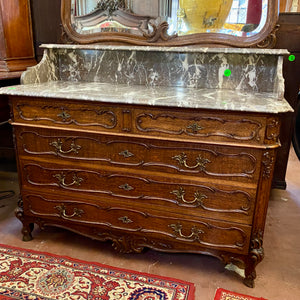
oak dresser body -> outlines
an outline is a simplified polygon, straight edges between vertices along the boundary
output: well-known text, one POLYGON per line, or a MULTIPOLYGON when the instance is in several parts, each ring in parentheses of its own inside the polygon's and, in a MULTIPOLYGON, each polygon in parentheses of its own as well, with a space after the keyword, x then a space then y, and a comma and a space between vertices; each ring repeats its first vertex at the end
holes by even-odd
MULTIPOLYGON (((210 254, 217 257, 226 264, 233 263, 245 268, 245 284, 252 287, 255 276, 255 266, 264 258, 263 235, 276 152, 279 145, 280 113, 290 110, 284 99, 280 99, 282 82, 276 66, 273 73, 274 85, 271 91, 241 91, 207 87, 199 88, 184 86, 145 84, 129 84, 125 82, 94 82, 87 80, 66 80, 63 69, 68 63, 61 63, 51 76, 60 76, 59 80, 43 80, 31 83, 26 82, 36 69, 29 70, 23 77, 24 85, 8 91, 11 105, 20 180, 21 196, 16 216, 23 222, 22 232, 25 240, 30 240, 34 222, 42 228, 46 226, 57 226, 100 240, 111 240, 115 249, 121 253, 140 252, 146 247, 165 252, 185 252, 210 254), (253 107, 253 103, 258 103, 259 109, 253 107), (239 103, 240 107, 233 106, 233 102, 239 103)), ((48 48, 40 68, 46 68, 49 75, 51 53, 54 49, 48 48)), ((59 61, 69 60, 75 49, 68 53, 60 54, 59 61)), ((87 72, 81 67, 81 76, 90 76, 92 69, 87 72)), ((143 56, 151 55, 151 51, 143 49, 143 56)), ((110 56, 117 50, 106 50, 110 56)), ((135 49, 135 55, 142 49, 135 49)))

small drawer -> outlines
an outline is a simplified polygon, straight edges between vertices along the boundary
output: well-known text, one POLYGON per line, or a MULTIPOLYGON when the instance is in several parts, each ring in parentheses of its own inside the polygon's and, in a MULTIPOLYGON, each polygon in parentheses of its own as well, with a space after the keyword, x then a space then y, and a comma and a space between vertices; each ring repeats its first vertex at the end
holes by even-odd
POLYGON ((229 250, 236 253, 246 254, 248 250, 251 231, 251 227, 246 225, 235 224, 227 222, 215 221, 208 219, 202 219, 194 220, 190 218, 179 217, 167 212, 163 213, 158 211, 145 209, 139 210, 132 208, 124 208, 103 203, 93 203, 72 198, 64 198, 57 196, 52 197, 34 193, 26 192, 23 196, 24 213, 34 218, 47 219, 52 219, 53 224, 63 222, 65 228, 72 227, 72 223, 79 223, 93 228, 93 235, 97 235, 100 239, 104 232, 123 231, 125 236, 129 233, 143 236, 149 241, 157 239, 164 240, 164 246, 175 251, 184 251, 188 245, 189 252, 200 252, 204 248, 223 250, 229 250))
POLYGON ((74 192, 84 198, 102 199, 106 199, 113 203, 122 203, 126 205, 129 200, 132 206, 141 207, 145 206, 154 207, 163 211, 166 210, 191 216, 199 217, 199 216, 231 221, 247 224, 251 224, 252 220, 256 196, 256 188, 243 188, 235 186, 221 185, 171 177, 159 176, 155 175, 147 176, 144 174, 117 172, 101 170, 67 169, 57 166, 33 163, 25 163, 23 166, 23 185, 28 188, 47 191, 49 190, 54 191, 58 194, 74 192))
POLYGON ((180 142, 163 141, 103 135, 90 134, 86 133, 70 134, 66 132, 58 132, 54 130, 38 129, 34 129, 26 127, 20 128, 16 127, 17 146, 20 157, 31 155, 30 159, 38 158, 43 159, 63 161, 89 163, 97 166, 102 165, 123 167, 128 169, 145 170, 166 173, 188 175, 226 180, 237 180, 245 182, 256 182, 259 176, 261 152, 260 149, 256 149, 197 144, 180 142))
POLYGON ((235 143, 253 145, 268 144, 278 142, 280 123, 276 117, 270 118, 264 115, 260 116, 254 116, 250 114, 237 114, 232 112, 227 114, 216 112, 212 112, 184 110, 179 111, 162 109, 141 109, 137 108, 134 112, 133 118, 135 123, 134 132, 139 134, 143 134, 148 136, 170 138, 181 140, 188 140, 212 142, 235 143))
POLYGON ((13 110, 14 122, 25 123, 37 126, 44 125, 65 128, 65 129, 70 128, 85 130, 109 132, 116 132, 120 131, 119 109, 116 107, 103 105, 95 103, 91 104, 79 103, 76 101, 67 103, 64 101, 52 99, 48 100, 36 99, 32 98, 30 101, 28 98, 24 99, 20 98, 13 98, 13 110))

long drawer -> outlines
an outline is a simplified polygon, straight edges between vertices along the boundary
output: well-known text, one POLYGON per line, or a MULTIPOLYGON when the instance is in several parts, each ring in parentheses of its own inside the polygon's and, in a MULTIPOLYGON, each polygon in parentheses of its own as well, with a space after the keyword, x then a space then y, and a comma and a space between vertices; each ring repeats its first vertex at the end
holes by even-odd
POLYGON ((29 102, 28 98, 16 97, 12 97, 14 122, 25 123, 37 126, 41 125, 48 126, 53 126, 68 129, 86 130, 99 132, 122 133, 179 140, 189 140, 193 141, 233 143, 243 143, 251 145, 273 144, 278 141, 279 131, 279 120, 273 116, 271 117, 267 115, 255 116, 249 113, 242 116, 232 112, 227 114, 216 111, 211 112, 187 109, 173 110, 171 111, 167 108, 151 108, 143 106, 138 106, 122 105, 114 106, 104 103, 69 101, 68 103, 53 99, 46 99, 32 98, 29 102))
POLYGON ((168 210, 183 214, 197 217, 200 216, 232 221, 247 224, 251 224, 254 210, 256 195, 256 188, 243 188, 235 186, 215 184, 204 182, 191 178, 191 179, 153 175, 150 176, 142 173, 132 172, 125 172, 117 169, 113 170, 109 169, 89 169, 77 168, 69 166, 68 168, 57 165, 27 161, 21 161, 21 168, 23 169, 22 176, 22 186, 26 189, 62 194, 72 195, 75 192, 84 199, 92 198, 95 203, 99 199, 105 199, 113 203, 120 203, 126 206, 147 207, 156 207, 161 210, 168 210))
POLYGON ((168 173, 189 175, 226 180, 237 180, 241 182, 250 182, 255 183, 259 178, 261 154, 261 149, 255 149, 213 145, 205 145, 190 143, 153 140, 84 133, 73 134, 68 132, 15 126, 15 132, 17 139, 18 152, 20 157, 30 156, 36 158, 51 160, 57 159, 62 162, 66 160, 73 162, 90 163, 94 165, 99 165, 116 166, 126 168, 168 173))
POLYGON ((151 209, 146 209, 140 210, 133 208, 123 208, 119 206, 114 206, 104 202, 94 203, 89 203, 85 200, 81 201, 73 197, 67 198, 55 195, 51 197, 38 193, 23 192, 24 210, 25 214, 35 218, 48 219, 52 220, 49 224, 62 224, 66 228, 72 228, 72 224, 80 224, 93 228, 93 235, 97 235, 101 238, 102 232, 109 232, 112 230, 123 231, 127 234, 135 234, 153 238, 162 239, 165 245, 170 244, 168 251, 173 248, 178 251, 188 249, 189 252, 198 252, 200 247, 222 250, 229 250, 236 253, 246 254, 248 252, 251 230, 251 226, 244 225, 207 219, 200 219, 186 218, 183 216, 177 216, 166 211, 165 213, 151 209))

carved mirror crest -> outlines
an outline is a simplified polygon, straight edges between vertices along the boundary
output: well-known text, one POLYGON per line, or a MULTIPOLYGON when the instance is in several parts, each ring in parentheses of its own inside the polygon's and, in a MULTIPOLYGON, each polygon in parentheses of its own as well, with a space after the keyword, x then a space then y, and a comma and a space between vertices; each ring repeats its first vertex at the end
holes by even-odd
POLYGON ((66 34, 71 42, 83 44, 100 43, 117 43, 139 45, 178 46, 201 44, 202 45, 218 45, 238 47, 272 47, 275 42, 275 35, 278 12, 278 0, 145 0, 62 0, 62 7, 61 11, 63 27, 66 34))

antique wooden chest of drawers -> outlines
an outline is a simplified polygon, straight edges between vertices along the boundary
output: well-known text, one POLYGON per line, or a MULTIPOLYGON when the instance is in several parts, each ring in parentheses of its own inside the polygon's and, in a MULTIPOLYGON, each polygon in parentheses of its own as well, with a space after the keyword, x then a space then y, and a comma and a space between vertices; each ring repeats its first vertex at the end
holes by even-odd
POLYGON ((255 267, 263 258, 263 235, 276 151, 279 145, 280 113, 290 109, 285 102, 274 103, 274 94, 253 92, 241 93, 223 90, 221 97, 219 90, 181 89, 174 87, 148 87, 119 85, 120 93, 112 83, 58 82, 23 85, 7 92, 10 99, 20 177, 21 195, 17 217, 22 221, 24 240, 30 240, 34 222, 42 228, 46 226, 59 226, 96 239, 113 241, 113 247, 122 253, 141 252, 146 247, 167 252, 187 252, 211 254, 219 258, 225 263, 237 263, 245 266, 245 283, 252 287, 255 276, 255 267), (235 101, 248 101, 249 109, 217 108, 207 103, 212 92, 215 99, 225 106, 235 101), (159 95, 163 99, 169 99, 170 104, 166 105, 164 100, 150 105, 139 92, 159 95), (264 107, 256 111, 250 107, 255 101, 265 101, 264 107), (200 105, 177 105, 183 98, 188 104, 193 96, 200 105), (93 89, 99 98, 85 98, 85 89, 92 93, 93 89), (236 96, 236 100, 230 98, 236 96))

